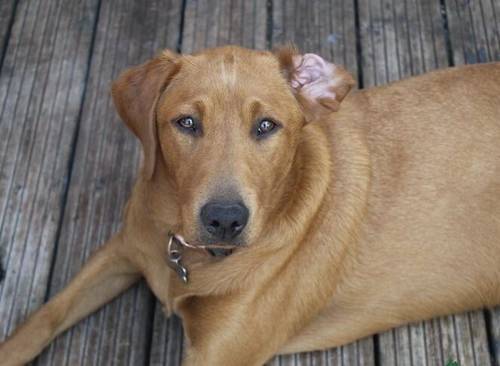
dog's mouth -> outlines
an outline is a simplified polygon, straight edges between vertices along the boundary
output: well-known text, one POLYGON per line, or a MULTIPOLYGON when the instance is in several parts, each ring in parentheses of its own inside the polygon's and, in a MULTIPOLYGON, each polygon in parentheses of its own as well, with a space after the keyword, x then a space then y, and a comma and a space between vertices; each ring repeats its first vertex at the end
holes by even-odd
POLYGON ((208 253, 214 257, 226 257, 232 254, 235 249, 235 248, 230 249, 218 248, 215 248, 211 249, 207 249, 208 253))
POLYGON ((182 235, 170 232, 168 236, 172 236, 176 240, 184 247, 197 250, 204 250, 210 254, 214 253, 215 257, 223 254, 227 255, 232 253, 238 246, 237 244, 221 243, 216 243, 204 244, 186 240, 182 235))

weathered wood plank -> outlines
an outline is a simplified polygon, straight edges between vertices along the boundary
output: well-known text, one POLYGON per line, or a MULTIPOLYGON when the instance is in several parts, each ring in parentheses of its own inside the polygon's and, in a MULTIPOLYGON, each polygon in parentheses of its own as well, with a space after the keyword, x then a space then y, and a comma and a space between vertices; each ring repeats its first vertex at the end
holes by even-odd
MULTIPOLYGON (((182 53, 192 53, 208 47, 213 47, 226 44, 236 44, 251 48, 262 49, 266 48, 266 27, 267 11, 266 0, 236 1, 225 0, 221 1, 209 0, 187 0, 186 5, 182 44, 182 53)), ((166 319, 161 308, 161 304, 156 302, 150 361, 150 365, 178 365, 182 354, 182 329, 180 321, 176 318, 166 319)))
POLYGON ((321 351, 310 352, 290 355, 284 355, 277 357, 275 357, 266 364, 268 366, 323 366, 332 366, 336 365, 349 366, 355 365, 364 366, 374 365, 374 351, 372 337, 359 341, 347 346, 321 351))
POLYGON ((500 60, 500 2, 493 0, 474 1, 458 0, 445 0, 450 34, 450 38, 454 62, 457 65, 500 60))
POLYGON ((286 44, 291 42, 297 45, 302 52, 314 52, 329 60, 345 66, 353 76, 357 77, 356 39, 354 2, 350 0, 333 0, 295 1, 277 0, 273 2, 272 43, 273 47, 286 44))
POLYGON ((488 309, 490 320, 491 318, 491 324, 489 324, 490 328, 490 333, 492 337, 492 348, 494 353, 495 359, 493 361, 495 366, 500 366, 500 306, 493 309, 488 309))
MULTIPOLYGON (((433 0, 420 1, 412 0, 401 1, 387 0, 372 1, 368 0, 360 0, 359 4, 360 16, 364 85, 368 87, 382 84, 448 65, 444 27, 440 11, 440 2, 433 0)), ((443 365, 450 359, 459 361, 464 365, 485 365, 489 364, 484 318, 480 312, 476 312, 427 321, 398 328, 379 335, 379 356, 382 365, 443 365)))
MULTIPOLYGON (((355 15, 354 2, 350 0, 292 1, 278 0, 273 2, 273 14, 272 45, 276 46, 292 42, 297 45, 301 52, 314 52, 336 63, 343 65, 356 77, 358 73, 357 67, 356 44, 355 15)), ((374 365, 374 351, 372 338, 368 338, 349 345, 326 351, 281 356, 271 360, 269 364, 292 365, 374 365)))
POLYGON ((448 66, 445 35, 440 12, 440 5, 438 0, 427 0, 423 1, 413 0, 400 1, 390 0, 359 0, 359 7, 363 77, 365 87, 379 85, 435 69, 448 66))
MULTIPOLYGON (((61 290, 80 269, 90 254, 117 229, 121 221, 123 207, 131 188, 141 154, 139 144, 120 121, 113 107, 109 91, 111 81, 128 66, 142 62, 151 57, 160 49, 166 47, 175 48, 179 36, 181 2, 155 0, 135 2, 121 1, 102 1, 96 32, 96 36, 87 89, 85 97, 68 195, 50 290, 51 296, 61 290)), ((153 299, 148 289, 143 284, 130 290, 58 338, 39 359, 39 365, 141 365, 148 357, 153 307, 153 299)))
POLYGON ((11 28, 12 23, 15 18, 15 13, 18 0, 5 0, 0 2, 0 61, 3 58, 11 28))
POLYGON ((62 202, 69 171, 69 160, 83 93, 93 26, 97 11, 97 0, 81 1, 44 0, 40 1, 20 1, 0 76, 0 259, 6 272, 6 278, 0 284, 0 340, 4 339, 28 314, 43 303, 62 209, 62 202))
POLYGON ((441 333, 441 343, 443 359, 446 361, 451 360, 456 360, 462 365, 475 365, 479 366, 491 364, 488 348, 485 319, 482 312, 473 312, 469 313, 445 317, 440 319, 441 333))
POLYGON ((219 45, 234 44, 251 48, 262 49, 266 48, 266 29, 267 9, 265 0, 253 0, 249 1, 239 0, 232 1, 228 0, 217 1, 213 0, 187 0, 186 6, 182 45, 182 51, 186 53, 192 53, 208 47, 214 47, 219 45))
POLYGON ((491 365, 486 332, 486 325, 481 311, 464 314, 455 315, 401 327, 379 335, 379 356, 382 365, 434 365, 438 366, 446 364, 450 360, 458 361, 462 365, 491 365))
POLYGON ((153 344, 151 348, 150 361, 150 365, 155 366, 161 366, 170 365, 175 366, 180 365, 183 353, 183 343, 182 324, 180 319, 174 315, 167 319, 163 313, 161 304, 157 301, 155 310, 153 332, 153 344))

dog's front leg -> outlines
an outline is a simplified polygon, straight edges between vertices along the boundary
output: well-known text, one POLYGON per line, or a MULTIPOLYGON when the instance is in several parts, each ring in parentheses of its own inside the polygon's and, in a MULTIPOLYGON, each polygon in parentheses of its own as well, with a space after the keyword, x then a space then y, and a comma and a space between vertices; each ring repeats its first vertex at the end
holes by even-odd
POLYGON ((3 343, 0 344, 0 361, 2 365, 7 366, 23 365, 34 358, 59 334, 109 301, 138 280, 140 276, 136 269, 127 258, 121 235, 119 233, 98 250, 90 260, 64 290, 37 311, 3 343))
POLYGON ((183 366, 195 366, 199 365, 212 366, 260 366, 277 353, 302 324, 304 317, 303 311, 295 306, 292 301, 281 302, 271 294, 275 289, 258 294, 233 294, 221 296, 193 297, 185 300, 179 309, 184 325, 186 340, 186 348, 183 366))

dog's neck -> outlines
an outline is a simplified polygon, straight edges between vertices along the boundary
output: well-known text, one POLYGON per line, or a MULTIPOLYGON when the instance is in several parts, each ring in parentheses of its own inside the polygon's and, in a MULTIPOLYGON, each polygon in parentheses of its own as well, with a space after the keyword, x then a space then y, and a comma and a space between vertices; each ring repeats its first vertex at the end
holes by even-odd
MULTIPOLYGON (((186 264, 189 269, 189 281, 186 285, 172 270, 170 278, 165 280, 168 288, 169 308, 174 309, 185 299, 192 296, 222 295, 241 290, 259 288, 292 262, 294 257, 305 255, 315 257, 315 247, 322 241, 329 241, 335 250, 335 257, 341 256, 352 237, 352 228, 359 222, 368 184, 369 169, 368 154, 362 153, 365 149, 364 142, 356 140, 356 133, 348 126, 337 128, 330 120, 329 123, 307 125, 304 129, 291 171, 287 199, 281 200, 280 209, 258 239, 244 247, 240 248, 232 255, 223 259, 216 259, 205 254, 191 252, 186 254, 186 264), (333 238, 318 238, 317 233, 325 221, 337 228, 333 238), (338 149, 346 150, 345 156, 341 161, 336 153, 338 149), (333 216, 326 214, 332 211, 336 212, 333 216), (353 213, 353 207, 361 208, 353 213)), ((140 194, 133 193, 142 201, 144 217, 140 220, 155 233, 150 234, 163 249, 166 257, 168 227, 176 222, 176 209, 172 204, 174 193, 165 191, 167 185, 139 182, 137 189, 146 193, 140 194)), ((314 270, 321 271, 323 265, 333 266, 331 259, 317 257, 314 270)))

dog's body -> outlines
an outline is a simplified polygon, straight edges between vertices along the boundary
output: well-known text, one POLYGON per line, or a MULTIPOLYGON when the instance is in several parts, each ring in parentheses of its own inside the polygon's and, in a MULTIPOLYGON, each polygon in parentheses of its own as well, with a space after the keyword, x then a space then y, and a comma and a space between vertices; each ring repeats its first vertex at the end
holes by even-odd
MULTIPOLYGON (((55 336, 124 290, 143 275, 168 312, 174 311, 182 317, 188 342, 185 365, 260 365, 274 354, 333 347, 394 326, 438 315, 500 304, 500 63, 440 71, 379 88, 347 94, 351 82, 341 69, 332 68, 316 57, 283 52, 277 55, 229 47, 207 51, 178 65, 170 54, 127 72, 114 85, 114 99, 121 117, 142 141, 146 157, 143 169, 127 205, 123 229, 96 254, 69 287, 35 314, 0 347, 0 359, 10 366, 25 363, 37 355, 55 336), (262 88, 268 91, 269 113, 281 113, 282 130, 254 144, 246 134, 222 129, 211 135, 218 125, 208 121, 198 135, 171 137, 175 132, 161 122, 173 115, 168 108, 192 96, 183 92, 185 78, 200 61, 211 74, 217 66, 225 87, 209 85, 201 107, 204 121, 242 119, 227 105, 241 97, 241 110, 262 88), (244 244, 227 257, 212 257, 200 250, 185 249, 182 260, 189 271, 189 283, 183 283, 165 262, 168 231, 178 231, 190 241, 196 242, 195 227, 206 225, 192 222, 192 215, 209 197, 238 197, 249 206, 249 228, 242 233, 244 244), (308 66, 328 69, 327 88, 308 93, 308 87, 317 88, 325 79, 311 81, 302 73, 308 66), (157 131, 146 130, 134 115, 158 117, 157 131), (167 71, 159 87, 150 76, 167 71), (292 93, 272 85, 284 86, 288 77, 292 93), (260 76, 269 86, 250 82, 260 76), (158 147, 151 142, 158 137, 158 147)), ((196 87, 203 91, 204 83, 196 79, 196 87)))
MULTIPOLYGON (((346 124, 357 127, 369 150, 370 162, 370 177, 366 202, 362 209, 366 210, 356 247, 345 260, 351 263, 329 306, 304 332, 306 336, 297 338, 287 350, 296 351, 308 344, 308 350, 346 343, 365 335, 401 324, 444 314, 500 304, 500 115, 499 98, 500 64, 492 64, 439 71, 379 88, 371 89, 348 96, 335 116, 336 128, 342 130, 346 124)), ((327 223, 319 232, 332 233, 327 223)), ((337 140, 333 132, 331 141, 337 140)))

